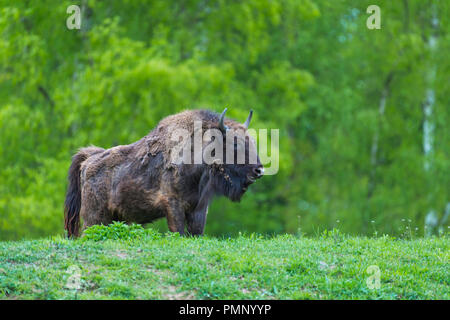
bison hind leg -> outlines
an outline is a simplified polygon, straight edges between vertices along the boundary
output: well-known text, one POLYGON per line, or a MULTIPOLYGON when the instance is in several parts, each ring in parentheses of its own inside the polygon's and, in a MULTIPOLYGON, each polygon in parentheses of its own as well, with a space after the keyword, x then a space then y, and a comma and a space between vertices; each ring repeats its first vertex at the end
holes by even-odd
POLYGON ((85 188, 83 193, 81 206, 81 210, 80 214, 83 221, 83 225, 82 229, 83 231, 87 228, 94 225, 110 225, 113 221, 113 217, 106 205, 106 203, 99 202, 92 192, 89 191, 89 188, 85 188))

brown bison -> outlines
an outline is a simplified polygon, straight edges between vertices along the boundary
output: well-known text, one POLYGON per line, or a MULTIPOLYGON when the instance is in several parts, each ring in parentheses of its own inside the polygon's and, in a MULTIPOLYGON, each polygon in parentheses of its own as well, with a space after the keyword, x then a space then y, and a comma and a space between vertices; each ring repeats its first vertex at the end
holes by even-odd
POLYGON ((145 224, 166 216, 170 231, 185 234, 185 224, 190 235, 203 235, 208 207, 213 195, 223 195, 234 201, 239 201, 251 183, 263 175, 264 169, 255 150, 255 143, 247 131, 252 115, 252 110, 244 125, 225 117, 226 108, 221 115, 205 110, 190 110, 166 117, 146 136, 133 144, 117 146, 107 150, 93 146, 81 149, 74 156, 68 174, 69 185, 65 201, 65 227, 69 237, 78 237, 80 230, 80 215, 83 221, 83 229, 96 224, 108 225, 114 221, 145 224), (178 146, 188 147, 183 149, 184 155, 196 157, 197 152, 195 145, 196 134, 200 139, 201 150, 207 150, 211 143, 216 142, 223 150, 214 149, 209 156, 216 157, 213 162, 207 162, 201 157, 198 163, 174 162, 173 154, 178 146), (173 138, 173 133, 181 128, 185 133, 184 142, 173 138), (213 135, 209 140, 204 133, 208 131, 223 133, 219 136, 213 135), (238 156, 243 149, 245 156, 244 161, 239 161, 238 156), (233 152, 231 162, 228 156, 230 148, 233 152), (221 154, 227 153, 227 159, 223 161, 221 154), (254 161, 250 161, 253 155, 254 161))

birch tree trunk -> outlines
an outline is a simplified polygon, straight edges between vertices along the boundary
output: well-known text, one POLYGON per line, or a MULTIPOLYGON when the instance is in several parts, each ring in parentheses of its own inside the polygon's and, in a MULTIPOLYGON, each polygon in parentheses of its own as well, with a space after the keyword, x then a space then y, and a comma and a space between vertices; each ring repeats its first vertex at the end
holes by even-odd
POLYGON ((386 104, 388 96, 389 96, 390 86, 394 73, 390 72, 386 78, 384 84, 381 94, 379 103, 378 114, 378 125, 375 133, 372 140, 371 153, 371 169, 369 182, 368 187, 368 191, 367 198, 370 199, 374 191, 375 187, 375 175, 376 167, 378 164, 379 137, 384 115, 385 111, 386 104))
MULTIPOLYGON (((426 77, 427 86, 425 99, 423 103, 423 141, 424 163, 424 168, 426 175, 430 175, 432 166, 433 142, 434 123, 433 119, 433 115, 435 100, 435 95, 434 84, 436 77, 437 67, 434 61, 434 59, 438 44, 438 37, 439 21, 437 13, 437 8, 435 3, 432 3, 431 32, 427 42, 431 62, 428 67, 426 77)), ((431 206, 425 218, 425 226, 426 228, 425 235, 429 235, 436 231, 439 223, 438 217, 435 210, 431 206)))

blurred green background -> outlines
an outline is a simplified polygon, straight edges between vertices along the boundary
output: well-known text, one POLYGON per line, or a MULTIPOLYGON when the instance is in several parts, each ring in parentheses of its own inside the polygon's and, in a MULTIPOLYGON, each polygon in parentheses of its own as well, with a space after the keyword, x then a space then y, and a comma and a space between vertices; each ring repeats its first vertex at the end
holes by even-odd
MULTIPOLYGON (((240 232, 313 234, 334 227, 351 234, 413 234, 419 236, 448 230, 450 193, 449 127, 450 119, 449 1, 403 0, 393 1, 269 0, 235 1, 180 0, 174 1, 0 1, 0 239, 33 238, 63 233, 63 205, 67 183, 66 177, 72 155, 80 147, 92 144, 107 148, 120 144, 129 144, 144 136, 165 116, 190 108, 206 108, 217 111, 229 106, 228 116, 243 121, 252 107, 255 111, 252 128, 280 128, 280 169, 277 175, 265 177, 252 186, 239 205, 223 198, 215 200, 209 211, 206 233, 212 235, 234 235, 240 232), (81 30, 70 30, 66 27, 67 7, 74 3, 82 8, 81 30), (370 30, 366 27, 367 7, 372 4, 381 7, 381 29, 370 30)), ((166 222, 161 220, 155 226, 164 230, 166 222)))

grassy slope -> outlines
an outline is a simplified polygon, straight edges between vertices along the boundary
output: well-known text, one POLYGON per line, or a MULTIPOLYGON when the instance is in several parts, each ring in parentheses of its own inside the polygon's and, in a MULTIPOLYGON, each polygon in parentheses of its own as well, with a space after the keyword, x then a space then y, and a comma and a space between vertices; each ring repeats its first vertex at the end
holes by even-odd
POLYGON ((248 236, 233 239, 199 238, 181 238, 176 236, 155 234, 129 240, 80 240, 72 241, 59 238, 44 240, 9 242, 0 242, 0 298, 13 299, 235 299, 428 299, 449 299, 449 237, 411 240, 397 240, 389 237, 375 238, 361 238, 340 236, 338 232, 315 238, 297 238, 293 236, 282 236, 271 238, 248 236), (378 265, 381 271, 381 289, 369 290, 365 280, 370 276, 365 272, 369 265, 378 265), (81 289, 77 291, 65 288, 69 275, 66 270, 73 264, 81 268, 81 289))

